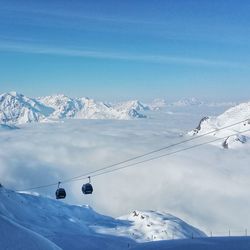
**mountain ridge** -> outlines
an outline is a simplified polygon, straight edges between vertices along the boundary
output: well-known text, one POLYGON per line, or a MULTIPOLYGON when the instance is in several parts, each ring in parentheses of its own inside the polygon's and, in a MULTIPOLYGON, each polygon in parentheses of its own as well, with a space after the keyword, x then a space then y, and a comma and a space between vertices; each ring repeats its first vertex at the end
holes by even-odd
POLYGON ((61 94, 36 98, 30 98, 16 92, 11 92, 0 94, 0 123, 5 124, 22 124, 36 122, 45 122, 64 119, 109 119, 126 120, 138 118, 146 118, 146 116, 138 112, 138 111, 142 110, 142 105, 137 101, 129 101, 122 105, 109 105, 103 102, 98 102, 92 99, 84 97, 80 98, 71 98, 65 95, 61 94))

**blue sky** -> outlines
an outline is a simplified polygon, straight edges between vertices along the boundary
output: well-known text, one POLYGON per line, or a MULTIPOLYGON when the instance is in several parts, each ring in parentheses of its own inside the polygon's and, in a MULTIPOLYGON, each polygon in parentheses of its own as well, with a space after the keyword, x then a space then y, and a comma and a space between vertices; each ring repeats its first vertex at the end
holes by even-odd
POLYGON ((163 97, 171 99, 194 96, 199 98, 231 100, 242 99, 249 99, 248 94, 250 90, 250 2, 243 0, 239 1, 225 0, 177 0, 140 0, 136 1, 126 0, 95 1, 91 0, 52 0, 34 1, 28 0, 0 0, 0 92, 15 90, 30 96, 37 96, 58 93, 64 93, 71 96, 89 96, 94 98, 111 100, 132 98, 145 99, 157 97, 163 97))

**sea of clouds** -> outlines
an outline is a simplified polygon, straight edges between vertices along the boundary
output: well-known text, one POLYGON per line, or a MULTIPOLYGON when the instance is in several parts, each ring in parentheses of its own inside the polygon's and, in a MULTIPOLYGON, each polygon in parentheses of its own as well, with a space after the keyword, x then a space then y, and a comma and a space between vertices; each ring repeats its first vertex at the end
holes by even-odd
MULTIPOLYGON (((208 145, 187 151, 122 170, 93 178, 94 193, 90 196, 84 196, 81 192, 81 185, 88 180, 83 180, 65 184, 67 195, 66 202, 76 204, 88 204, 99 212, 114 216, 120 216, 136 209, 141 210, 163 210, 178 216, 208 233, 212 231, 219 234, 226 234, 230 228, 233 233, 237 231, 243 233, 245 228, 250 228, 250 191, 249 187, 250 169, 250 145, 246 144, 236 149, 226 150, 219 145, 208 145)), ((127 121, 97 120, 68 120, 57 123, 39 123, 23 125, 19 129, 13 130, 0 129, 0 169, 1 183, 8 188, 16 190, 53 183, 116 163, 147 152, 185 139, 186 132, 196 127, 203 116, 222 113, 222 108, 208 108, 194 107, 188 109, 182 108, 148 113, 148 119, 142 119, 127 121)), ((177 150, 198 143, 214 139, 209 137, 204 139, 191 142, 166 151, 160 152, 156 155, 177 150)), ((56 186, 33 191, 36 191, 43 195, 54 197, 56 186)))

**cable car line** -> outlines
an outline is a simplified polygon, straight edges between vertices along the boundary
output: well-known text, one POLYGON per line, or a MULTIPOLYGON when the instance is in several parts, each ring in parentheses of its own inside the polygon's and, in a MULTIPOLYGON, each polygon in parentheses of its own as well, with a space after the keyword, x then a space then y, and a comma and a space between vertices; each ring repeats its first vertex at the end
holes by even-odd
POLYGON ((123 161, 109 165, 102 168, 85 173, 78 176, 73 177, 68 179, 66 179, 62 182, 70 182, 71 180, 78 179, 87 175, 91 175, 98 172, 108 169, 112 168, 119 165, 135 160, 149 155, 165 150, 179 145, 195 140, 222 130, 232 127, 245 122, 250 122, 250 119, 246 119, 244 120, 230 125, 217 129, 213 130, 209 132, 205 133, 201 135, 196 136, 189 139, 184 140, 158 149, 140 155, 135 157, 133 157, 123 161))
MULTIPOLYGON (((101 171, 123 164, 136 159, 141 158, 154 153, 159 152, 165 149, 168 149, 175 146, 198 139, 210 134, 226 129, 245 122, 250 122, 250 119, 246 119, 239 122, 217 129, 211 131, 195 137, 193 137, 190 139, 184 140, 180 142, 175 143, 153 151, 134 157, 128 159, 99 169, 92 171, 88 172, 84 174, 67 179, 66 179, 60 182, 63 183, 67 183, 72 181, 76 179, 79 180, 79 177, 81 180, 86 179, 86 176, 89 176, 101 171)), ((15 190, 18 191, 28 191, 38 189, 45 188, 57 185, 58 183, 57 181, 56 183, 46 184, 48 185, 43 185, 35 187, 28 188, 20 190, 15 190)))
MULTIPOLYGON (((198 144, 185 148, 168 153, 164 154, 141 161, 131 164, 117 168, 103 172, 92 175, 92 177, 96 177, 102 175, 120 170, 134 166, 147 162, 162 158, 168 156, 169 156, 185 151, 205 145, 222 140, 228 138, 228 137, 238 135, 239 133, 233 133, 235 134, 228 135, 224 137, 222 137, 212 140, 211 141, 198 144)), ((240 131, 241 134, 242 133, 249 132, 250 130, 249 128, 248 130, 240 131)), ((86 178, 78 179, 77 180, 77 181, 82 180, 87 178, 85 177, 86 178)), ((74 181, 76 180, 71 180, 74 181)))
MULTIPOLYGON (((126 168, 130 167, 146 162, 161 158, 167 156, 168 156, 184 151, 208 144, 224 139, 228 138, 229 136, 233 136, 238 134, 240 133, 244 133, 250 131, 250 129, 247 130, 241 131, 240 131, 236 133, 207 142, 202 143, 191 146, 178 150, 158 156, 153 157, 134 163, 128 165, 113 169, 108 169, 112 167, 109 167, 103 168, 90 172, 87 173, 83 175, 69 179, 64 180, 59 183, 66 183, 70 182, 79 181, 85 179, 92 177, 94 177, 102 175, 116 171, 126 168), (100 172, 104 170, 108 170, 103 172, 100 172)), ((25 189, 21 190, 15 190, 21 192, 50 187, 53 186, 58 185, 58 183, 50 183, 52 184, 43 185, 25 189)), ((236 125, 250 120, 248 119, 245 120, 228 126, 227 126, 210 132, 196 137, 195 138, 200 138, 206 135, 216 131, 216 132, 236 125)), ((170 145, 164 148, 170 148, 170 146, 174 145, 178 144, 177 145, 181 144, 185 142, 192 141, 194 138, 188 140, 186 140, 181 143, 181 142, 170 145)), ((117 166, 119 164, 113 164, 113 166, 117 166)), ((145 154, 143 155, 149 155, 149 153, 145 154)), ((123 162, 128 162, 129 160, 125 161, 123 162)), ((155 151, 158 152, 161 150, 155 151)), ((91 194, 94 191, 92 190, 91 194)), ((135 157, 138 158, 140 157, 135 157)))

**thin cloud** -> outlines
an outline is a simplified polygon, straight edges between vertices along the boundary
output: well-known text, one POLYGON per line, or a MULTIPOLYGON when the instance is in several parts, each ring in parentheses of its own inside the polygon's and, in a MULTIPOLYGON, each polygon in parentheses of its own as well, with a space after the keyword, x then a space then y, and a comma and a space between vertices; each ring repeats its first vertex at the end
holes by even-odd
POLYGON ((221 61, 213 60, 202 58, 180 57, 176 56, 164 55, 142 54, 121 53, 102 51, 89 50, 53 47, 47 47, 34 44, 11 42, 0 42, 0 50, 5 51, 36 54, 55 55, 73 57, 89 58, 102 59, 112 60, 131 61, 144 62, 149 63, 172 64, 192 65, 197 66, 207 66, 222 67, 243 68, 247 68, 247 66, 243 64, 235 62, 221 61))
POLYGON ((121 23, 128 24, 144 24, 149 25, 147 24, 158 25, 166 25, 166 23, 164 22, 158 22, 149 20, 135 19, 131 19, 121 18, 119 15, 119 18, 118 18, 114 16, 110 17, 108 16, 92 15, 92 16, 81 13, 77 13, 72 11, 62 11, 60 8, 60 11, 53 10, 53 11, 47 9, 29 8, 28 8, 24 6, 20 6, 17 8, 10 6, 7 7, 1 6, 1 10, 4 11, 9 11, 17 13, 32 14, 54 17, 63 18, 73 20, 71 19, 85 20, 101 22, 121 23))

